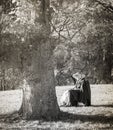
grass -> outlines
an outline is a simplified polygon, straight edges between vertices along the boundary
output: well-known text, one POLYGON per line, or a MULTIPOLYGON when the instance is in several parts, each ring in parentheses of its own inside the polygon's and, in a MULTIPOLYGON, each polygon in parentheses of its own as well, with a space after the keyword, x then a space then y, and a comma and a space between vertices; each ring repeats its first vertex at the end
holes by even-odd
MULTIPOLYGON (((5 98, 4 100, 3 95, 5 94, 1 93, 0 94, 0 98, 1 96, 0 103, 0 115, 2 115, 0 119, 1 123, 0 124, 0 129, 6 130, 39 130, 37 129, 42 130, 103 130, 113 130, 113 85, 91 85, 91 96, 92 106, 88 107, 85 107, 81 105, 77 107, 60 107, 61 111, 61 113, 58 121, 45 121, 41 120, 29 121, 18 119, 18 115, 16 114, 15 114, 12 116, 5 116, 2 114, 6 112, 11 114, 12 110, 17 112, 21 105, 21 100, 18 99, 22 99, 21 92, 22 91, 16 92, 18 91, 8 93, 7 95, 9 98, 9 95, 14 99, 14 93, 16 93, 16 98, 15 96, 16 101, 14 103, 14 100, 5 98), (2 110, 2 107, 5 103, 1 103, 5 100, 5 102, 7 102, 7 112, 6 110, 2 110), (8 110, 8 106, 9 102, 11 104, 15 104, 13 108, 9 108, 9 112, 8 110), (12 93, 12 97, 11 95, 12 93)), ((56 91, 58 102, 59 105, 60 103, 60 98, 64 91, 69 89, 73 87, 74 86, 59 86, 61 87, 56 87, 56 91)))

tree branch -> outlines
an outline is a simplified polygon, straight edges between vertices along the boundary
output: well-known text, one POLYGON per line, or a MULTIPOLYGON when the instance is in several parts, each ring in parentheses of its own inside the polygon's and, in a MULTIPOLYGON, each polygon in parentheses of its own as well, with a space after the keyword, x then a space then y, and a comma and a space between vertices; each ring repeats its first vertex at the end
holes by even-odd
POLYGON ((67 39, 65 36, 61 35, 61 31, 63 31, 61 28, 58 32, 57 30, 55 26, 54 26, 52 22, 50 22, 51 27, 52 25, 53 31, 54 31, 59 35, 57 36, 64 38, 66 41, 67 39))
POLYGON ((113 13, 113 7, 110 1, 109 0, 109 4, 108 4, 104 2, 102 2, 98 0, 96 0, 97 3, 101 5, 106 9, 112 13, 113 13))

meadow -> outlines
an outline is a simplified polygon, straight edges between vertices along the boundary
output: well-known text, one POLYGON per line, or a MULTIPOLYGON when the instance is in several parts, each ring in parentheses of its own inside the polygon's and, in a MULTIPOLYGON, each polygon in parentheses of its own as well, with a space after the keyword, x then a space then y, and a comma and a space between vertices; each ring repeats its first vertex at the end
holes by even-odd
MULTIPOLYGON (((22 119, 18 117, 18 113, 17 115, 16 112, 20 109, 22 101, 22 91, 20 90, 14 90, 10 91, 0 92, 0 130, 2 129, 5 130, 36 130, 67 130, 113 130, 113 85, 109 84, 108 85, 104 84, 100 84, 102 85, 91 85, 91 100, 92 104, 90 107, 86 107, 81 104, 80 103, 78 107, 60 107, 61 113, 58 120, 54 121, 50 121, 38 120, 30 121, 22 120, 22 119), (12 115, 13 112, 15 112, 15 114, 12 115)), ((56 91, 58 103, 60 106, 60 99, 64 91, 70 89, 74 87, 75 86, 57 86, 56 89, 56 91)))

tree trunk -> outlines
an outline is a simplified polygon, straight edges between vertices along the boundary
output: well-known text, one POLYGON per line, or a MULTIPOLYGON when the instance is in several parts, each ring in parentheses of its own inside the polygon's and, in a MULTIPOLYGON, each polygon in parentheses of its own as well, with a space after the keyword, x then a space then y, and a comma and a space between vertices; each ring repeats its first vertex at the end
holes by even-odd
MULTIPOLYGON (((110 83, 112 79, 111 78, 112 62, 112 42, 108 44, 106 48, 105 59, 104 57, 103 66, 103 79, 105 82, 106 83, 110 83)), ((109 39, 109 41, 110 41, 110 40, 109 39)))
POLYGON ((29 70, 25 71, 26 77, 26 79, 24 79, 24 86, 23 108, 23 115, 25 118, 26 119, 38 119, 42 118, 49 119, 54 119, 58 117, 59 112, 59 108, 57 102, 56 94, 55 91, 54 74, 52 62, 52 53, 51 46, 52 44, 49 39, 50 29, 49 22, 49 18, 47 13, 49 8, 49 0, 41 0, 40 11, 41 11, 40 16, 41 23, 45 31, 44 37, 41 38, 37 40, 35 39, 36 44, 35 45, 33 49, 31 63, 31 67, 30 65, 29 70))

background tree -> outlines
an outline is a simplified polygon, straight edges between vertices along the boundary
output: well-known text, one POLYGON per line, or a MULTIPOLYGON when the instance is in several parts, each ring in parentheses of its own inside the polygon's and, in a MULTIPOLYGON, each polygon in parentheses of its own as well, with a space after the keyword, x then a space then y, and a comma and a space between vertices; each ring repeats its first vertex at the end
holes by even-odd
MULTIPOLYGON (((94 0, 88 1, 90 0, 84 1, 86 0, 75 1, 71 0, 70 2, 64 0, 61 2, 56 1, 58 2, 53 1, 53 7, 55 12, 53 15, 53 19, 51 23, 51 24, 53 28, 53 36, 59 39, 59 43, 66 47, 70 56, 69 57, 67 61, 63 64, 64 68, 62 68, 63 73, 67 69, 68 69, 67 73, 71 72, 69 73, 71 74, 80 71, 86 74, 89 79, 91 83, 109 83, 113 80, 111 79, 112 59, 113 55, 112 54, 112 46, 113 42, 112 36, 111 36, 113 31, 112 28, 113 24, 112 23, 112 14, 113 16, 112 9, 112 5, 113 3, 110 1, 98 1, 94 0)), ((63 79, 67 82, 67 76, 63 79)), ((59 76, 59 68, 57 71, 59 76)))

